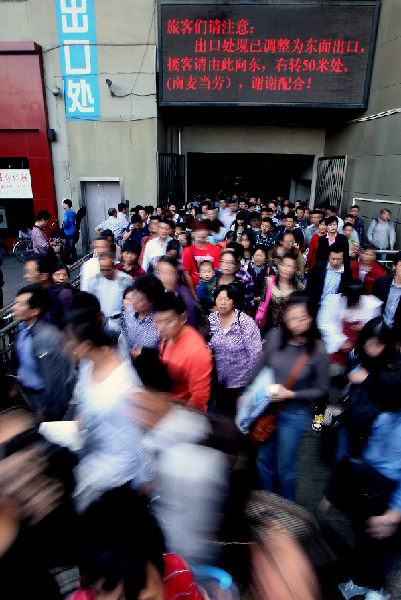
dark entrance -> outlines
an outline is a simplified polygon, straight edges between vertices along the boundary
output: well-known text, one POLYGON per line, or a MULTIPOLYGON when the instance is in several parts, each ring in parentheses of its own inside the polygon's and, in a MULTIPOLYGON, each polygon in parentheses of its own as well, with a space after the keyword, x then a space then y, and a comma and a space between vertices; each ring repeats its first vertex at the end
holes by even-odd
POLYGON ((241 194, 247 192, 252 196, 263 194, 265 198, 273 198, 282 195, 294 201, 298 199, 304 201, 309 199, 312 179, 314 155, 262 154, 256 154, 188 153, 187 158, 188 163, 187 172, 187 196, 189 200, 194 194, 207 194, 214 198, 221 189, 229 195, 234 193, 241 194))

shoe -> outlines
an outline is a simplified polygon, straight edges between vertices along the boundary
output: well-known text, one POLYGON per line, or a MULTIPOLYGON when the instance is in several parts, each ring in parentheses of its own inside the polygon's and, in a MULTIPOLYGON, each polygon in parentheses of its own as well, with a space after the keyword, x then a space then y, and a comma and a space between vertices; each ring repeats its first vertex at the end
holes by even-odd
POLYGON ((312 429, 317 432, 321 431, 322 428, 323 416, 322 414, 317 414, 319 415, 315 415, 312 425, 312 429))
POLYGON ((373 590, 369 590, 365 596, 365 600, 388 600, 390 599, 390 595, 385 592, 384 588, 383 588, 379 591, 373 590))
MULTIPOLYGON (((365 594, 370 591, 368 587, 361 587, 353 583, 350 579, 348 582, 339 584, 338 588, 345 600, 349 600, 355 596, 360 596, 365 594)), ((375 600, 373 597, 369 600, 375 600)), ((365 599, 366 600, 366 596, 365 599)))

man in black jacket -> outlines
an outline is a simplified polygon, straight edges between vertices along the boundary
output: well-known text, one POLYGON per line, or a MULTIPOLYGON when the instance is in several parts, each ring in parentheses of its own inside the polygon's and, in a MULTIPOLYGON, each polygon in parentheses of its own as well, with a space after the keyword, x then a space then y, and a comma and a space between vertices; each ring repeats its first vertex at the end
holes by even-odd
POLYGON ((328 260, 330 250, 334 244, 342 250, 344 258, 344 263, 348 268, 350 263, 349 258, 349 246, 348 241, 345 235, 338 233, 338 222, 337 217, 333 216, 327 219, 327 224, 328 230, 327 234, 319 238, 317 251, 316 254, 316 262, 328 260))
POLYGON ((308 293, 312 296, 316 307, 330 294, 335 294, 344 292, 346 287, 352 276, 349 266, 344 264, 344 253, 342 245, 333 244, 329 249, 329 253, 328 260, 317 262, 310 274, 308 279, 307 288, 308 293))
POLYGON ((17 330, 17 336, 15 350, 17 364, 16 371, 17 378, 29 401, 38 421, 49 420, 60 420, 64 416, 75 385, 75 368, 64 355, 62 349, 64 344, 62 333, 53 325, 46 322, 43 318, 51 305, 51 299, 48 291, 37 284, 23 287, 17 294, 14 304, 14 316, 20 323, 17 330))
POLYGON ((386 325, 390 328, 398 328, 401 324, 401 306, 400 302, 401 296, 401 252, 398 252, 394 257, 393 263, 395 272, 394 275, 389 275, 386 277, 379 277, 374 283, 372 293, 383 302, 383 318, 386 325))

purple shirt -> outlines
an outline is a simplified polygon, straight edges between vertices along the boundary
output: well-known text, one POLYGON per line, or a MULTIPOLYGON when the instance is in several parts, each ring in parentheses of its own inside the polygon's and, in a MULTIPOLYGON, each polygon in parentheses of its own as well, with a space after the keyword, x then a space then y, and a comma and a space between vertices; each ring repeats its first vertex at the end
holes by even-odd
POLYGON ((50 246, 49 241, 44 231, 40 228, 35 225, 34 224, 31 235, 31 239, 33 246, 34 253, 39 254, 46 254, 50 246))
POLYGON ((248 384, 252 372, 262 353, 262 343, 259 329, 252 318, 242 312, 235 310, 235 319, 227 332, 222 329, 218 311, 209 315, 210 327, 210 338, 209 346, 214 352, 216 366, 219 382, 229 388, 240 388, 248 384))

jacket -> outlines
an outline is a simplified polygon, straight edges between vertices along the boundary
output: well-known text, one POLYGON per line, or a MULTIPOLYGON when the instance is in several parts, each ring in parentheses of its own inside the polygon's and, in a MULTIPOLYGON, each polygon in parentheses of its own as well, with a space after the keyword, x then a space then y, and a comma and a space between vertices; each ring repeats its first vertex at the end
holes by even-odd
MULTIPOLYGON (((366 294, 372 294, 374 284, 379 277, 386 277, 386 271, 381 267, 379 263, 374 262, 370 270, 367 272, 363 281, 363 289, 366 294)), ((359 270, 360 272, 360 262, 356 261, 357 262, 352 263, 351 268, 352 274, 352 278, 358 280, 360 279, 359 270)))
MULTIPOLYGON (((307 285, 307 292, 311 295, 316 307, 319 303, 323 292, 327 268, 327 261, 321 261, 316 263, 309 275, 307 285)), ((336 293, 344 293, 347 285, 352 277, 350 268, 344 265, 344 271, 341 276, 340 286, 336 293)))
MULTIPOLYGON (((318 241, 318 245, 316 255, 316 262, 323 261, 327 260, 329 256, 330 251, 330 247, 328 241, 327 235, 321 236, 318 241)), ((350 262, 349 257, 349 246, 348 241, 345 235, 337 233, 335 244, 341 247, 343 251, 344 257, 344 265, 349 266, 350 262)))
MULTIPOLYGON (((76 374, 74 366, 63 354, 63 344, 62 333, 53 325, 40 319, 32 325, 30 332, 32 337, 32 351, 44 382, 44 390, 42 393, 42 399, 45 410, 44 421, 61 420, 65 413, 72 395, 75 384, 76 374)), ((16 359, 15 362, 16 366, 15 371, 17 370, 18 362, 15 354, 16 359)))
MULTIPOLYGON (((385 309, 390 290, 390 288, 394 278, 392 275, 389 275, 385 277, 380 277, 376 280, 374 284, 372 293, 383 302, 382 309, 384 314, 385 309)), ((398 335, 401 328, 401 301, 397 307, 394 317, 393 331, 398 335)))

